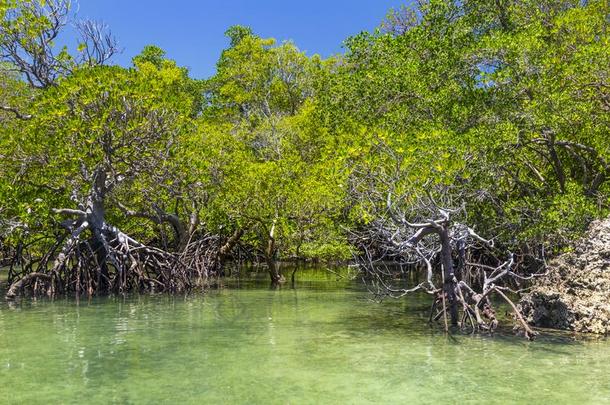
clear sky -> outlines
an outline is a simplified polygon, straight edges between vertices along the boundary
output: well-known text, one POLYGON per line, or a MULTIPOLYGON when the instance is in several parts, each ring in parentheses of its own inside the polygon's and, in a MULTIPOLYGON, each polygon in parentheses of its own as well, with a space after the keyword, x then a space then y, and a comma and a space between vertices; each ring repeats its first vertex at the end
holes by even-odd
POLYGON ((194 78, 203 78, 213 74, 220 53, 228 44, 223 32, 230 26, 237 24, 251 26, 257 35, 284 40, 291 39, 303 50, 310 54, 319 54, 325 57, 341 51, 343 41, 349 36, 365 30, 373 30, 381 21, 389 9, 404 4, 406 0, 249 0, 175 0, 171 1, 151 0, 79 0, 78 17, 100 20, 108 24, 124 50, 123 54, 115 58, 116 62, 125 65, 147 44, 154 44, 166 50, 168 57, 176 60, 180 65, 189 67, 194 78))

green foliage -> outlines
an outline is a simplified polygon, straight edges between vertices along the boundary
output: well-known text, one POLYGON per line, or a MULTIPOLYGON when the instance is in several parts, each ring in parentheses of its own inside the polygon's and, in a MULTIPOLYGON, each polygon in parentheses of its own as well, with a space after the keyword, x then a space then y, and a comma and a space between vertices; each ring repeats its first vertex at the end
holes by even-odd
POLYGON ((131 196, 125 203, 137 205, 148 192, 158 194, 163 183, 161 179, 171 164, 165 159, 173 153, 172 143, 187 129, 192 118, 193 105, 197 103, 197 94, 193 93, 183 70, 167 63, 160 69, 147 61, 131 69, 116 67, 98 67, 77 69, 69 76, 34 98, 31 105, 32 119, 18 123, 19 131, 8 131, 1 136, 6 154, 3 158, 7 174, 6 193, 7 209, 29 227, 52 227, 54 219, 51 215, 51 208, 72 207, 74 199, 82 199, 90 190, 92 173, 100 166, 113 175, 109 180, 116 183, 118 193, 131 196), (156 192, 147 188, 155 182, 156 192))
POLYGON ((234 25, 227 30, 225 34, 230 40, 230 47, 233 48, 237 46, 244 38, 253 36, 253 32, 250 27, 247 27, 238 25, 234 25))
MULTIPOLYGON (((276 255, 344 259, 352 253, 344 229, 372 222, 371 205, 386 203, 372 198, 390 188, 410 196, 439 185, 450 191, 446 198, 457 204, 465 202, 473 222, 516 247, 544 243, 564 244, 579 234, 591 219, 608 214, 610 159, 608 76, 609 66, 608 5, 606 1, 467 1, 433 0, 391 11, 378 30, 348 38, 345 53, 326 60, 303 53, 293 43, 258 37, 249 27, 233 26, 225 32, 230 42, 218 60, 216 74, 204 81, 194 80, 157 46, 146 46, 130 68, 90 66, 62 49, 50 65, 49 83, 18 75, 15 64, 0 64, 0 123, 0 220, 20 223, 12 237, 18 240, 58 225, 51 208, 69 207, 90 189, 90 172, 105 164, 117 184, 109 201, 109 217, 147 239, 162 239, 167 227, 139 218, 125 217, 125 207, 145 214, 162 210, 200 227, 195 231, 228 235, 238 228, 246 231, 243 239, 263 252, 272 238, 276 255)), ((39 38, 50 23, 44 2, 0 1, 0 48, 15 45, 32 55, 42 55, 39 38)), ((76 54, 88 51, 83 43, 76 54)))
MULTIPOLYGON (((399 165, 401 176, 392 187, 415 194, 423 184, 430 188, 435 184, 454 185, 453 202, 465 201, 480 227, 498 232, 508 244, 566 243, 580 232, 591 219, 608 213, 608 185, 610 149, 607 80, 609 47, 607 29, 608 4, 602 1, 592 1, 584 5, 576 1, 524 2, 499 2, 471 1, 460 3, 439 0, 426 3, 418 10, 402 9, 391 13, 381 29, 373 33, 363 33, 347 40, 348 50, 330 81, 329 93, 322 96, 323 108, 332 119, 345 117, 367 127, 373 144, 381 145, 385 159, 373 155, 357 163, 358 171, 382 177, 399 165)), ((354 219, 361 218, 366 223, 366 207, 357 204, 354 219)), ((368 184, 360 182, 362 189, 388 188, 387 182, 368 184)))
POLYGON ((208 174, 208 183, 215 196, 207 215, 217 216, 208 220, 208 224, 216 223, 218 227, 231 223, 249 230, 247 237, 263 250, 273 229, 272 238, 283 255, 318 255, 333 248, 336 252, 349 251, 337 227, 342 198, 338 168, 328 155, 333 139, 314 118, 314 84, 324 68, 318 57, 309 58, 288 41, 276 47, 274 39, 261 39, 242 27, 234 27, 227 31, 232 40, 229 48, 224 51, 218 63, 218 72, 207 82, 209 103, 202 116, 202 145, 196 150, 203 150, 207 161, 201 165, 208 174))

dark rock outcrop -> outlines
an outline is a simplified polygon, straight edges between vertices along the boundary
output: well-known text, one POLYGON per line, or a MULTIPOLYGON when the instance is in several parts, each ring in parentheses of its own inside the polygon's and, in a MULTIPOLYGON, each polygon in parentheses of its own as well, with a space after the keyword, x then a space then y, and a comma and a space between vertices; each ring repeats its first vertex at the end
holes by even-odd
POLYGON ((549 263, 549 275, 538 282, 531 292, 524 296, 520 302, 521 311, 529 323, 536 326, 570 330, 581 332, 604 334, 610 333, 610 219, 593 222, 584 238, 577 242, 573 249, 557 257, 549 263))

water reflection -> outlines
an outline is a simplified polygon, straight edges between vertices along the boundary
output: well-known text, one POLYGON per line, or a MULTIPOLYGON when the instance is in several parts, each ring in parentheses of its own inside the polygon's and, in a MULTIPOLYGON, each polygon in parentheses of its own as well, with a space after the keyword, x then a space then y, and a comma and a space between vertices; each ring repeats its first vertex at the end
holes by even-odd
POLYGON ((203 296, 141 296, 85 300, 23 301, 12 311, 4 302, 0 306, 0 377, 3 386, 12 389, 0 391, 0 402, 30 402, 44 398, 45 402, 163 402, 316 403, 477 402, 564 402, 577 398, 582 402, 598 403, 610 400, 610 343, 606 341, 574 341, 566 334, 546 334, 533 343, 514 337, 508 329, 494 336, 448 336, 425 323, 429 306, 426 296, 412 296, 400 301, 371 302, 363 287, 346 279, 321 280, 313 277, 297 279, 296 288, 269 289, 267 285, 240 281, 239 288, 220 289, 203 296))

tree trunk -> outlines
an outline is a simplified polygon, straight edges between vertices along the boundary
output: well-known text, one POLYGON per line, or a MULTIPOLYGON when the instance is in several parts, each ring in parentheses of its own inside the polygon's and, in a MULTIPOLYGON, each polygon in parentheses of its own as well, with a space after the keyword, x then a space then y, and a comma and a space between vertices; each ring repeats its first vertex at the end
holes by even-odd
POLYGON ((273 285, 277 285, 283 283, 285 280, 283 276, 279 273, 278 264, 274 257, 268 257, 266 254, 266 262, 268 267, 268 271, 270 276, 271 282, 273 285))
POLYGON ((239 241, 245 232, 245 228, 237 228, 234 232, 220 248, 218 252, 217 263, 218 267, 222 267, 228 256, 239 241))
POLYGON ((458 304, 456 295, 457 281, 454 272, 451 243, 448 230, 446 226, 443 226, 442 230, 440 230, 439 235, 441 243, 441 256, 444 274, 444 284, 443 289, 449 301, 449 309, 451 320, 451 324, 455 327, 458 323, 458 304))
POLYGON ((285 281, 284 277, 279 273, 278 265, 275 257, 277 252, 276 251, 275 240, 274 236, 276 223, 276 220, 274 220, 268 236, 266 249, 265 250, 265 259, 268 267, 268 271, 270 276, 272 285, 277 285, 285 281))
POLYGON ((563 165, 555 148, 555 134, 551 131, 547 131, 546 138, 547 146, 549 154, 556 176, 557 180, 559 184, 561 193, 564 194, 565 192, 565 187, 566 179, 564 170, 563 165))

